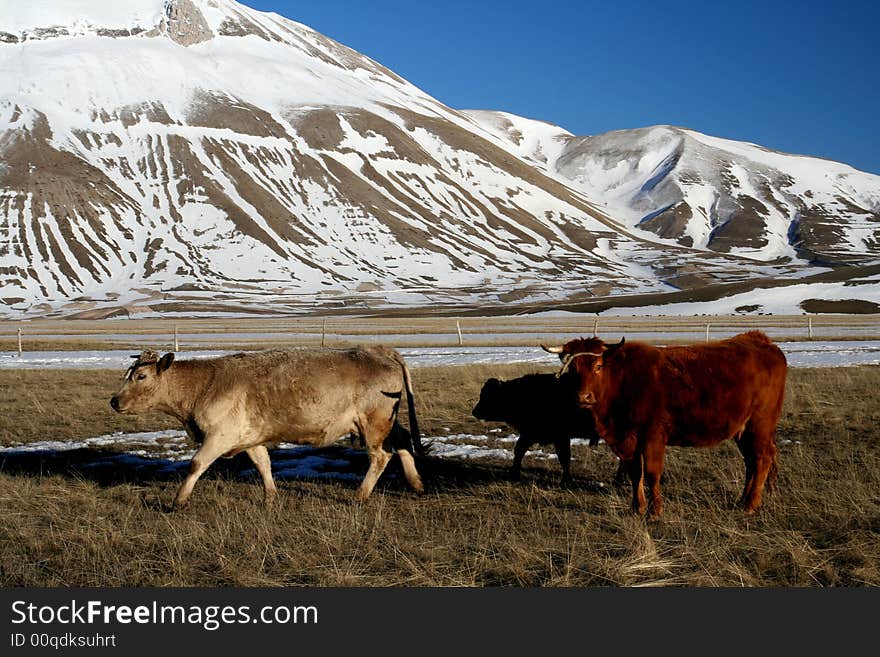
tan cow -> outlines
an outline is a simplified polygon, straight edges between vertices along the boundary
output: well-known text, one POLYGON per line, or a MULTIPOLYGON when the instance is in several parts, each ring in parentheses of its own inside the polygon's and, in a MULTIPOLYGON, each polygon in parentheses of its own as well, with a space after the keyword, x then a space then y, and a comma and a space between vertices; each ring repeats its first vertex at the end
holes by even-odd
POLYGON ((423 492, 423 484, 415 466, 412 451, 423 454, 414 406, 410 375, 404 360, 395 350, 380 346, 344 349, 296 349, 243 353, 217 358, 175 361, 173 352, 160 357, 154 351, 143 351, 127 372, 122 387, 109 403, 116 412, 133 414, 154 410, 176 417, 200 446, 193 456, 189 473, 176 494, 174 508, 185 506, 198 479, 216 459, 246 452, 262 477, 267 504, 276 493, 266 445, 284 441, 325 447, 347 434, 360 440, 368 452, 371 465, 355 497, 361 502, 368 498, 395 450, 400 457, 407 481, 416 492, 423 492), (397 422, 400 402, 405 393, 407 399, 410 433, 397 422))

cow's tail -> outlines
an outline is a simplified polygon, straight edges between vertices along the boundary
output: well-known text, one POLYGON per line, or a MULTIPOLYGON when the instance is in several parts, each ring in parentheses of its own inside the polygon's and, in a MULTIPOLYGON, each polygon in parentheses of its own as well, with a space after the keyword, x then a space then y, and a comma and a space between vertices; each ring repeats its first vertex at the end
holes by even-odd
POLYGON ((421 441, 421 436, 415 409, 414 397, 410 372, 405 362, 398 354, 397 358, 402 370, 406 393, 408 413, 411 437, 412 442, 415 453, 420 456, 424 456, 427 452, 421 441))

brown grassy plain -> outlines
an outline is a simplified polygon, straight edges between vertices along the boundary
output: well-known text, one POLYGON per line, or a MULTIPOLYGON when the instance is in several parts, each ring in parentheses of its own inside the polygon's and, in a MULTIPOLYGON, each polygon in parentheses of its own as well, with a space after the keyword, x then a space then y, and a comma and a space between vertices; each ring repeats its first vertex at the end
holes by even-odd
MULTIPOLYGON (((595 484, 610 481, 616 463, 606 446, 575 448, 574 486, 560 488, 556 463, 526 458, 523 481, 509 481, 505 462, 467 462, 428 456, 418 463, 428 486, 424 497, 413 496, 394 475, 395 460, 366 505, 352 503, 357 482, 282 480, 277 505, 264 510, 257 480, 240 476, 244 461, 219 462, 199 483, 189 508, 171 515, 162 511, 179 482, 179 474, 145 473, 134 468, 90 469, 79 467, 79 451, 57 459, 0 457, 0 586, 750 586, 763 587, 880 586, 880 367, 790 369, 786 403, 778 434, 780 445, 780 484, 756 516, 747 517, 733 507, 745 472, 738 451, 730 443, 710 450, 669 449, 664 482, 666 507, 662 521, 648 522, 629 513, 629 496, 595 484)), ((117 431, 129 432, 178 427, 167 416, 122 417, 109 410, 108 399, 119 383, 121 372, 69 371, 0 371, 0 444, 81 438, 117 431)), ((532 366, 423 367, 413 371, 422 430, 428 437, 448 432, 486 433, 489 427, 469 416, 483 380, 491 376, 510 378, 534 370, 532 366)), ((358 474, 366 471, 366 458, 351 465, 358 474)))

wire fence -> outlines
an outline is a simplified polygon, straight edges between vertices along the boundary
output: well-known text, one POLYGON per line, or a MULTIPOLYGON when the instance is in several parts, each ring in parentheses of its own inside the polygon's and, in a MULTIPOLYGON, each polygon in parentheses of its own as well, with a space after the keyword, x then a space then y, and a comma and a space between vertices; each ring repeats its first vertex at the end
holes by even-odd
POLYGON ((880 340, 880 315, 865 316, 733 317, 622 318, 585 316, 581 318, 553 319, 500 317, 492 318, 437 318, 418 320, 357 320, 350 318, 329 318, 264 321, 211 322, 203 320, 166 322, 161 320, 79 324, 72 321, 21 323, 7 322, 0 324, 0 351, 23 353, 29 350, 45 350, 52 347, 104 349, 144 347, 178 352, 182 350, 237 347, 248 349, 276 347, 307 346, 335 347, 353 344, 385 344, 389 346, 518 346, 548 343, 559 344, 576 337, 599 337, 605 340, 641 340, 657 344, 678 344, 704 342, 727 338, 749 330, 762 330, 775 341, 832 340, 880 340))

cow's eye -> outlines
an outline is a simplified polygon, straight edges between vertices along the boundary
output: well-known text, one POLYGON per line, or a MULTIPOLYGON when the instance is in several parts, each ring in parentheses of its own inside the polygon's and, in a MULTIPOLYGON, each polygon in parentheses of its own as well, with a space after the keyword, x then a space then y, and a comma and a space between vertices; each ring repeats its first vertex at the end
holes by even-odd
POLYGON ((138 380, 142 380, 146 379, 146 374, 142 373, 140 374, 138 374, 136 378, 138 380))

